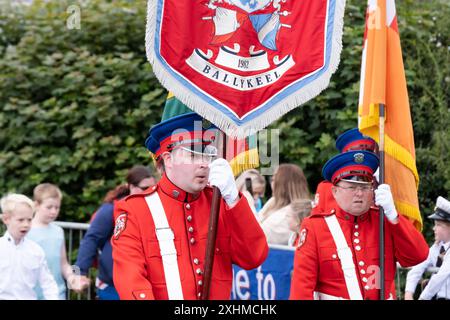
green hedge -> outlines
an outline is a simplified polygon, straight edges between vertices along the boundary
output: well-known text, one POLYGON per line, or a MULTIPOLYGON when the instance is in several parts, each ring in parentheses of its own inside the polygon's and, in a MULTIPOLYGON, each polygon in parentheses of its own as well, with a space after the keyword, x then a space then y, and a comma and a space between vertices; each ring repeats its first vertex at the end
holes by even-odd
MULTIPOLYGON (((61 219, 83 221, 98 205, 105 192, 123 179, 126 169, 136 163, 151 163, 143 144, 149 126, 159 121, 166 93, 153 76, 150 64, 146 61, 144 45, 146 1, 113 1, 89 0, 81 9, 80 29, 68 29, 66 23, 71 14, 66 11, 73 1, 60 1, 48 3, 37 1, 31 6, 20 9, 3 6, 0 14, 0 194, 12 190, 29 194, 35 184, 45 181, 57 183, 65 193, 61 219)), ((414 125, 418 170, 422 178, 419 191, 423 214, 429 214, 438 195, 450 197, 450 121, 448 85, 449 31, 445 22, 450 13, 449 2, 444 0, 424 1, 397 1, 397 10, 414 125)), ((281 162, 294 162, 304 168, 312 191, 320 180, 321 167, 329 157, 335 153, 334 140, 339 133, 356 126, 360 67, 366 1, 347 0, 342 54, 339 69, 332 78, 329 88, 316 98, 285 116, 271 127, 281 129, 280 144, 281 162)), ((426 231, 429 236, 431 228, 427 222, 426 231)))
POLYGON ((155 78, 145 56, 144 44, 145 8, 143 1, 139 7, 128 1, 89 1, 89 7, 81 7, 81 28, 69 30, 66 26, 66 21, 71 15, 65 11, 71 2, 58 1, 49 3, 35 2, 33 6, 1 12, 0 69, 0 128, 0 193, 13 190, 30 194, 36 184, 46 181, 58 184, 64 192, 64 197, 61 220, 85 221, 98 205, 107 191, 122 181, 128 168, 137 163, 151 164, 149 155, 143 145, 149 127, 159 121, 166 94, 155 78))

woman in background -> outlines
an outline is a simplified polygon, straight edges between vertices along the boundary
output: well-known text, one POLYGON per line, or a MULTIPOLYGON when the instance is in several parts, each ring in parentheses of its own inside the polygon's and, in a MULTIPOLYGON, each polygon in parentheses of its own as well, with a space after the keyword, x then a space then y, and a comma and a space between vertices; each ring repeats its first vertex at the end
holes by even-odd
POLYGON ((290 239, 293 234, 289 226, 287 215, 295 213, 295 207, 294 203, 300 200, 311 200, 311 194, 310 194, 306 178, 302 170, 299 166, 292 164, 282 164, 277 169, 273 176, 271 185, 273 193, 272 197, 263 207, 259 214, 259 221, 269 244, 288 245, 290 239))

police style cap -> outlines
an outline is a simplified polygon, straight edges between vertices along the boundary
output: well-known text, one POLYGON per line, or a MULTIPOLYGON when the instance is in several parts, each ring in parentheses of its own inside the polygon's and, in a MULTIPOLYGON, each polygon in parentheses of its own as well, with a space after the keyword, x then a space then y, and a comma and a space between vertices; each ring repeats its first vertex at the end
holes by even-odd
POLYGON ((217 149, 211 145, 215 140, 215 135, 218 130, 213 124, 207 121, 197 114, 193 112, 189 112, 178 116, 173 117, 153 126, 149 131, 149 135, 145 142, 146 148, 151 151, 157 160, 162 153, 171 151, 178 147, 191 152, 211 156, 217 156, 217 149))
POLYGON ((341 134, 336 140, 336 147, 340 153, 349 151, 360 150, 375 152, 377 148, 377 142, 371 138, 360 133, 357 127, 352 129, 348 130, 341 134))
POLYGON ((434 213, 431 215, 427 217, 434 220, 440 220, 450 222, 450 201, 449 201, 444 198, 440 196, 437 199, 434 213))
POLYGON ((324 178, 334 184, 342 180, 356 183, 365 184, 371 183, 373 180, 373 173, 377 170, 379 163, 379 159, 377 155, 369 151, 349 151, 337 155, 327 161, 322 170, 322 174, 324 178))

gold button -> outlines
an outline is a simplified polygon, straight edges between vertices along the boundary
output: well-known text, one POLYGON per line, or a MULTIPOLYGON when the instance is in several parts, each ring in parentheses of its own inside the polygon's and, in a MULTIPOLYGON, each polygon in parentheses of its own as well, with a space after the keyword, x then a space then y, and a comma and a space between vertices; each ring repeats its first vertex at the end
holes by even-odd
POLYGON ((187 206, 185 206, 187 210, 190 210, 191 207, 189 203, 187 204, 185 205, 187 206))
POLYGON ((194 231, 194 229, 192 226, 188 228, 188 232, 191 233, 195 232, 194 231))
POLYGON ((188 222, 192 221, 192 217, 190 214, 188 217, 187 215, 187 219, 186 217, 187 221, 190 221, 188 222))
POLYGON ((195 243, 195 239, 193 238, 191 238, 190 241, 191 244, 194 244, 195 243))

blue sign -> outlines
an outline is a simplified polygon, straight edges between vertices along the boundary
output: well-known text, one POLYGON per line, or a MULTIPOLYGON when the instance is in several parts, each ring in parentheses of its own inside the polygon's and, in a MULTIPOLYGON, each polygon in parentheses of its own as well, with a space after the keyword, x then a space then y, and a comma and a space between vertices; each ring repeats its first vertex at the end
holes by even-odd
POLYGON ((294 254, 295 248, 286 246, 270 245, 268 257, 262 265, 255 269, 249 270, 245 270, 233 264, 233 283, 231 297, 232 300, 286 300, 289 298, 291 278, 293 267, 294 254))

